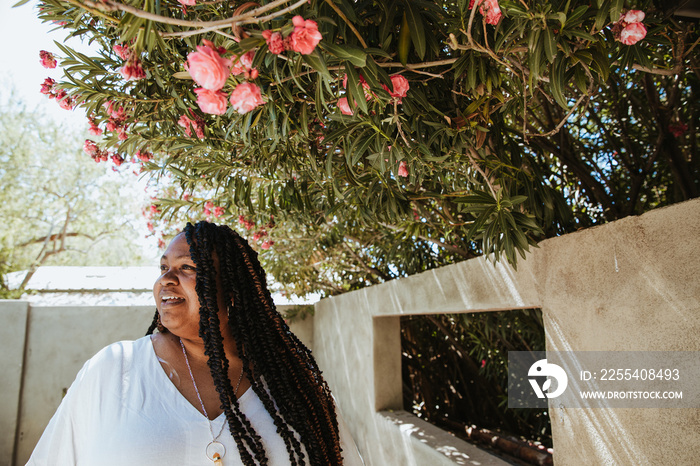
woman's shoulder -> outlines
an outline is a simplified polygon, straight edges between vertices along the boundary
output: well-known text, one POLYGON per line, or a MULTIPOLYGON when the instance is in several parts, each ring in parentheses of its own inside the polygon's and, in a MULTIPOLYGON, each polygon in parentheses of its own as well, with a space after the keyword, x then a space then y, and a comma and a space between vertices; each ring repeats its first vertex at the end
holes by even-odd
POLYGON ((99 351, 85 363, 78 376, 101 378, 108 374, 113 374, 119 377, 123 376, 125 372, 130 371, 133 365, 141 361, 145 361, 149 354, 150 337, 146 336, 136 340, 124 340, 113 343, 103 348, 99 351))

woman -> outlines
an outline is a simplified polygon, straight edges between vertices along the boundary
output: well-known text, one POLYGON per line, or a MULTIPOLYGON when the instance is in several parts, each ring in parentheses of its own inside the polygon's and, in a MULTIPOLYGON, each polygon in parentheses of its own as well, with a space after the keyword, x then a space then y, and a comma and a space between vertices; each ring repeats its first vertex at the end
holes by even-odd
POLYGON ((309 350, 293 335, 275 308, 266 284, 265 274, 248 243, 228 227, 200 221, 175 237, 161 258, 161 275, 153 286, 157 310, 146 337, 132 342, 120 342, 106 347, 84 365, 43 435, 27 464, 110 464, 187 465, 210 464, 206 458, 218 465, 311 465, 363 464, 341 419, 337 419, 333 398, 309 350))

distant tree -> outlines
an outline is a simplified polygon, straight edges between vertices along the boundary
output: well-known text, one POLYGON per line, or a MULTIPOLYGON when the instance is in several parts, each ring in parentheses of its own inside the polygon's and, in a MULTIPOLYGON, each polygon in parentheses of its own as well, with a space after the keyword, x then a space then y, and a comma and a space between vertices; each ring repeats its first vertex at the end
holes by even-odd
POLYGON ((0 291, 0 297, 16 297, 40 265, 134 265, 143 262, 141 247, 137 244, 139 209, 144 200, 135 185, 123 176, 110 176, 103 165, 98 165, 85 157, 82 151, 83 132, 74 130, 54 122, 37 110, 28 110, 24 104, 15 100, 0 102, 0 216, 3 220, 3 227, 0 231, 0 275, 3 279, 0 291), (25 270, 27 274, 18 290, 9 290, 4 279, 6 273, 25 270))

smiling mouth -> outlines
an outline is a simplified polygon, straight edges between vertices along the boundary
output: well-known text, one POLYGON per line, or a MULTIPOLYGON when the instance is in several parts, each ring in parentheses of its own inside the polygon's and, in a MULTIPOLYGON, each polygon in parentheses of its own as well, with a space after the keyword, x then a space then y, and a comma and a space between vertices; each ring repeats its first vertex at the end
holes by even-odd
POLYGON ((181 303, 185 301, 183 298, 172 296, 163 296, 161 299, 161 303, 164 305, 177 304, 181 303))

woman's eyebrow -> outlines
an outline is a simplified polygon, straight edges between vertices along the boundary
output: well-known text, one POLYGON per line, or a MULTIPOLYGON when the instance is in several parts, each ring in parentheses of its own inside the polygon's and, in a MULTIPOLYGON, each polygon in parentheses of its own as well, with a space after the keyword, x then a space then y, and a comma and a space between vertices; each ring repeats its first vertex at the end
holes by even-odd
MULTIPOLYGON (((175 256, 174 259, 180 259, 184 258, 187 259, 191 259, 191 256, 188 254, 181 254, 183 255, 175 256)), ((168 256, 164 255, 162 257, 161 255, 161 260, 168 259, 168 256)))

